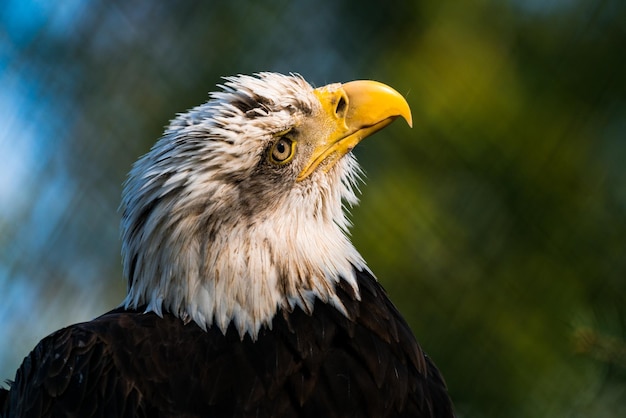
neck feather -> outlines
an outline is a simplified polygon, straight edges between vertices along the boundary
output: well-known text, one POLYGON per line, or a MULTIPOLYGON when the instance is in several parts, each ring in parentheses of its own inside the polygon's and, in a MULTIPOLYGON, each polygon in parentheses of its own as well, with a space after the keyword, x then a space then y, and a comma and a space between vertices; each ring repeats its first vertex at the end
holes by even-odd
MULTIPOLYGON (((348 222, 341 203, 355 204, 357 200, 351 188, 355 179, 337 175, 327 188, 313 188, 319 196, 311 196, 297 189, 274 205, 249 217, 242 217, 240 211, 232 210, 232 215, 211 216, 200 210, 192 210, 184 198, 160 201, 144 211, 127 208, 122 227, 124 238, 123 252, 125 272, 129 280, 129 290, 123 305, 129 309, 147 305, 147 310, 162 315, 163 311, 171 312, 187 322, 194 321, 204 329, 216 325, 224 332, 232 322, 242 337, 247 333, 255 340, 261 327, 271 325, 272 318, 281 309, 290 311, 298 307, 311 314, 316 299, 330 304, 345 314, 345 310, 334 289, 339 280, 347 281, 359 298, 356 271, 367 269, 365 262, 347 237, 348 222), (142 233, 131 233, 137 224, 141 224, 142 233), (303 205, 310 198, 318 204, 303 205), (134 212, 141 213, 142 220, 132 216, 134 212)), ((351 156, 336 170, 356 173, 358 169, 351 156)))

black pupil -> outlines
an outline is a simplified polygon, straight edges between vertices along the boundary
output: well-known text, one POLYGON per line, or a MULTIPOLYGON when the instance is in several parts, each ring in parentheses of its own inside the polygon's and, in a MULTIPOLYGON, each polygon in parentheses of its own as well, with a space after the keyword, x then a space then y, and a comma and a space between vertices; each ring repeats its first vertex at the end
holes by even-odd
POLYGON ((283 139, 277 144, 277 148, 276 148, 279 154, 283 154, 286 150, 286 145, 283 139))

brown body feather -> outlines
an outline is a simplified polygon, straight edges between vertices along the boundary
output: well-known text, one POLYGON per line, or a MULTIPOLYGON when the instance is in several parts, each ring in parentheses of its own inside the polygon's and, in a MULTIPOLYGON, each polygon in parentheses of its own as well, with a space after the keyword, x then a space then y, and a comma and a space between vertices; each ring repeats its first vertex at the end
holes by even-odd
POLYGON ((349 314, 348 318, 329 305, 316 301, 313 316, 297 308, 292 312, 279 311, 273 320, 271 329, 263 328, 255 342, 247 335, 242 339, 231 325, 225 335, 215 326, 205 331, 192 322, 187 324, 167 312, 162 318, 155 314, 121 309, 114 310, 92 321, 65 328, 42 340, 24 361, 15 378, 0 410, 3 417, 271 417, 379 417, 392 416, 421 417, 452 417, 452 409, 442 377, 431 361, 421 350, 408 326, 388 298, 384 290, 368 272, 357 272, 361 301, 357 300, 351 287, 341 280, 336 290, 349 314))

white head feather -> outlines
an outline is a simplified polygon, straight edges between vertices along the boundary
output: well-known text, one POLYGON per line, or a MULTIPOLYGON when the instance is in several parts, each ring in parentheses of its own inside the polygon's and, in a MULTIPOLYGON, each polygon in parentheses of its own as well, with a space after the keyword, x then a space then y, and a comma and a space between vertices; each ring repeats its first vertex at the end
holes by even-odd
POLYGON ((254 76, 227 77, 221 92, 212 93, 208 102, 176 117, 152 149, 135 163, 126 182, 123 195, 122 246, 124 273, 129 282, 128 293, 123 305, 128 308, 144 308, 159 314, 166 310, 186 321, 192 320, 204 329, 216 325, 224 332, 232 321, 242 338, 247 332, 254 340, 262 326, 269 326, 278 309, 292 310, 297 306, 310 313, 316 298, 346 312, 335 292, 335 283, 344 279, 359 295, 354 269, 366 269, 365 263, 346 236, 349 225, 342 204, 354 205, 358 202, 353 189, 361 171, 350 153, 327 170, 317 170, 304 181, 296 181, 298 159, 294 157, 293 168, 269 165, 267 153, 279 134, 299 125, 310 115, 320 111, 320 104, 310 85, 299 76, 261 73, 254 76))

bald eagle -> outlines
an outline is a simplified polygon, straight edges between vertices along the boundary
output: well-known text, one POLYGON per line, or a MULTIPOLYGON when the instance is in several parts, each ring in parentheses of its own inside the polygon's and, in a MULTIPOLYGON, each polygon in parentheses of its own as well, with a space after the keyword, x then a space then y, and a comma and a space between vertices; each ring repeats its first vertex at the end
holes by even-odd
POLYGON ((402 116, 411 125, 411 112, 405 99, 391 87, 372 81, 357 81, 314 88, 297 74, 260 73, 226 78, 219 91, 211 94, 208 102, 176 117, 150 151, 134 164, 123 190, 121 227, 123 266, 128 285, 126 298, 119 307, 91 321, 66 327, 43 339, 25 359, 8 390, 0 391, 0 414, 5 417, 447 417, 454 415, 444 380, 347 236, 349 225, 343 206, 357 204, 354 188, 362 175, 351 150, 362 140, 402 116))

